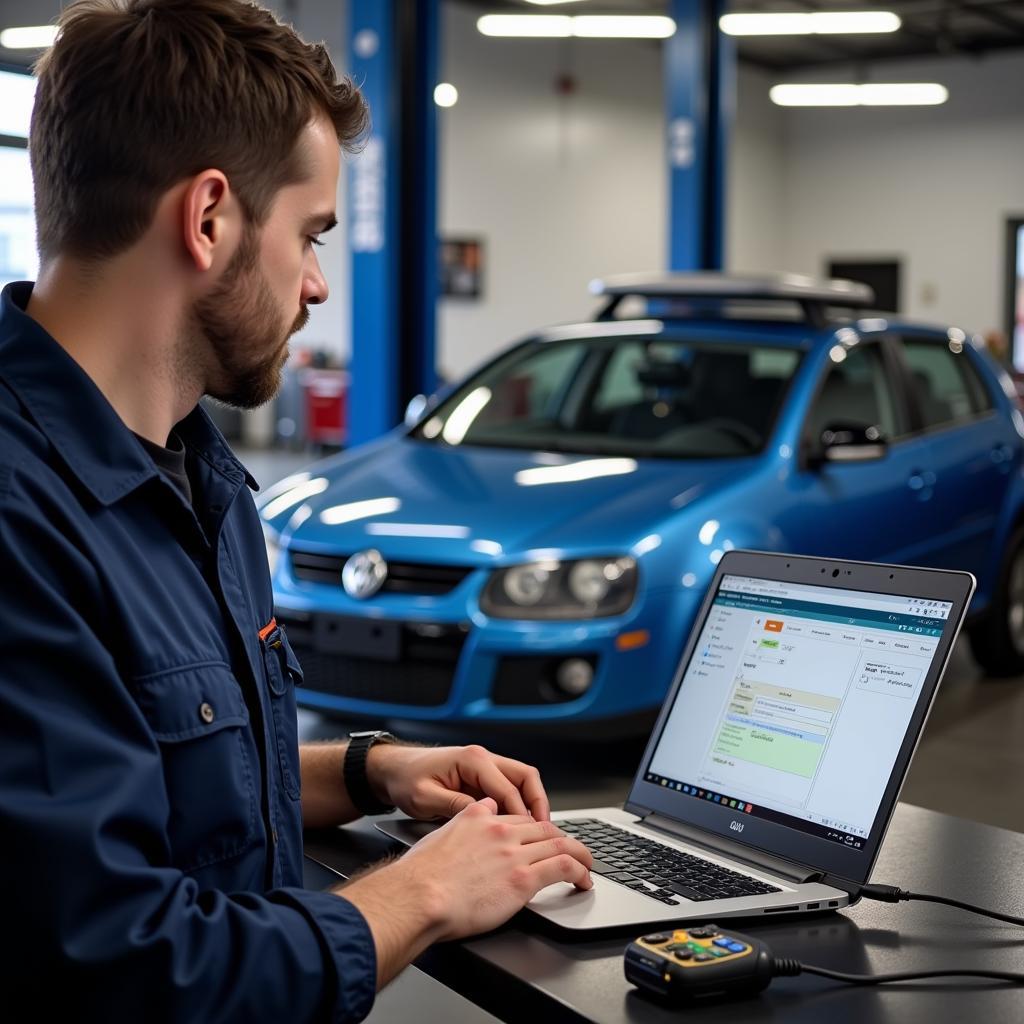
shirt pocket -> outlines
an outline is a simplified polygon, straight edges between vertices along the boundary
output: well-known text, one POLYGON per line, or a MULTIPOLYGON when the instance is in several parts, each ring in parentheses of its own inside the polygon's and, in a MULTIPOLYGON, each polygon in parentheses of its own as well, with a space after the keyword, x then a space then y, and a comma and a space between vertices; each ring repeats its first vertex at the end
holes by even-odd
POLYGON ((241 688, 226 663, 203 662, 136 677, 133 682, 136 700, 161 750, 169 810, 167 829, 174 865, 187 872, 239 855, 257 840, 259 815, 257 784, 248 714, 241 688))
POLYGON ((270 693, 281 785, 293 800, 299 800, 301 793, 298 747, 298 730, 295 686, 301 685, 303 678, 302 670, 287 637, 286 629, 274 621, 270 633, 261 636, 263 659, 270 693))

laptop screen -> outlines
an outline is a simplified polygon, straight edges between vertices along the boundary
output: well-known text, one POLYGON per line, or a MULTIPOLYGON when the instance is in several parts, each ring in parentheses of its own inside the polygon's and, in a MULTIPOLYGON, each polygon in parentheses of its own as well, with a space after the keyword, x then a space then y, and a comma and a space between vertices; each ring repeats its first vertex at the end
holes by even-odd
POLYGON ((643 779, 698 801, 711 801, 737 813, 769 820, 857 850, 864 848, 953 606, 951 602, 777 581, 725 574, 722 579, 643 779))

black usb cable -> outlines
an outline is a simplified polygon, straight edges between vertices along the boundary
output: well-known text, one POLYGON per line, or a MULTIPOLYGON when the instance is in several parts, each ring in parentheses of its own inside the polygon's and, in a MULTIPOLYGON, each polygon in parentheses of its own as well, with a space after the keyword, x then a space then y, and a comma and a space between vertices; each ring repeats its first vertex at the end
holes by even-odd
POLYGON ((951 898, 935 895, 914 893, 894 886, 869 884, 861 888, 860 895, 865 898, 884 902, 895 903, 903 901, 915 901, 928 902, 945 905, 1007 923, 1024 927, 1024 918, 984 908, 951 898))

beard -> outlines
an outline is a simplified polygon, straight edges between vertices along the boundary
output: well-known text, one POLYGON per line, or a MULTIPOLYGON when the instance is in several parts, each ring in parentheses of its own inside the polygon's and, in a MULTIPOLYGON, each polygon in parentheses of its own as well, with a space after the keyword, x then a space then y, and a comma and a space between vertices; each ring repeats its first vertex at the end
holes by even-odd
POLYGON ((259 244, 256 230, 249 225, 221 281, 212 292, 195 303, 191 312, 189 334, 193 353, 203 352, 210 367, 204 393, 221 402, 238 409, 254 409, 270 401, 281 388, 283 368, 288 356, 288 338, 308 323, 308 309, 304 306, 290 326, 275 302, 270 288, 259 268, 259 244))

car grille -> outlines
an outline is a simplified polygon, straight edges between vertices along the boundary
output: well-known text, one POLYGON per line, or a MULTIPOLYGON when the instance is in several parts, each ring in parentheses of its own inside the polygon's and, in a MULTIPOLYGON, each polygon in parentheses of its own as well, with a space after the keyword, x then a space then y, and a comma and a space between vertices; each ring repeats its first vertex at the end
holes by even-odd
POLYGON ((287 627, 289 640, 303 671, 303 688, 331 695, 366 701, 424 707, 443 705, 448 698, 468 629, 463 626, 424 624, 405 624, 402 628, 401 656, 396 660, 384 660, 342 653, 329 653, 317 650, 313 644, 312 617, 278 613, 277 619, 287 627))
MULTIPOLYGON (((472 567, 388 561, 388 574, 381 592, 437 596, 448 594, 473 571, 472 567)), ((325 555, 295 550, 290 551, 292 573, 295 578, 303 581, 340 586, 342 570, 350 555, 325 555)))
POLYGON ((422 664, 408 661, 384 662, 338 655, 326 655, 296 648, 304 673, 303 687, 322 693, 360 700, 414 706, 438 706, 444 704, 450 692, 454 676, 454 666, 422 664))

